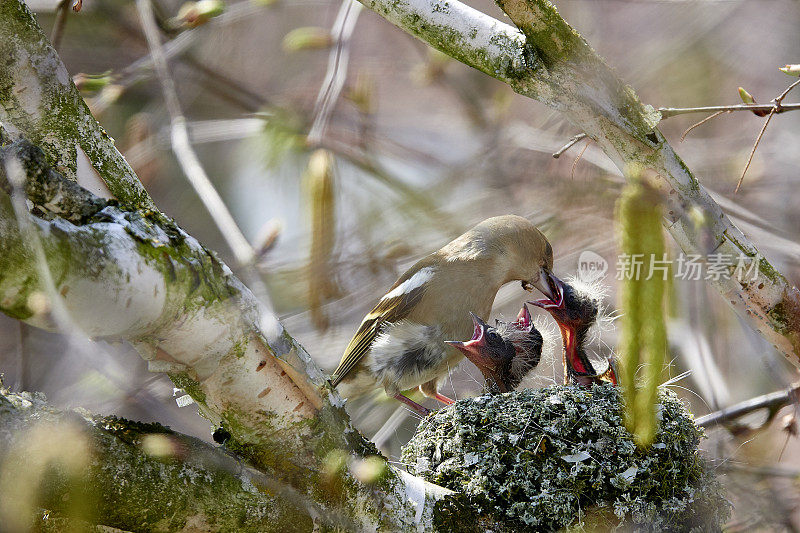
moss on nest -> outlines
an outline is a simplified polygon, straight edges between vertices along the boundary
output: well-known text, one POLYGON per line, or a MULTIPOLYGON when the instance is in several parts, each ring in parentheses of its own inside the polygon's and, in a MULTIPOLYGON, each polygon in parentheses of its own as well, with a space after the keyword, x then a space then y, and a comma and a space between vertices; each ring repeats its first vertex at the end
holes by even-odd
MULTIPOLYGON (((719 485, 696 451, 702 436, 684 405, 670 391, 660 391, 657 414, 660 424, 653 446, 645 450, 638 448, 623 423, 619 388, 597 384, 590 388, 555 386, 539 390, 521 390, 506 394, 464 399, 425 418, 403 452, 402 462, 410 465, 411 473, 464 494, 478 514, 506 525, 508 530, 553 530, 565 527, 595 529, 623 528, 650 531, 718 530, 731 511, 719 485)), ((444 530, 473 530, 473 525, 439 524, 444 530)))

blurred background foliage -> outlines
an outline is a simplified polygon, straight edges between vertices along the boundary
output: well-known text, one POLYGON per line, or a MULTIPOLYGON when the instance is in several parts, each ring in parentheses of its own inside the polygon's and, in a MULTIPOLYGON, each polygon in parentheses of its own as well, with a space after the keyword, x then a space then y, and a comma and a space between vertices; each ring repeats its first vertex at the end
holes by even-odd
MULTIPOLYGON (((182 11, 180 0, 160 0, 156 3, 171 67, 194 145, 208 172, 247 237, 260 252, 259 267, 281 319, 325 370, 332 370, 362 317, 407 266, 485 217, 511 212, 527 216, 547 234, 554 246, 558 276, 574 274, 581 251, 595 251, 609 263, 607 305, 613 311, 617 303, 614 207, 624 184, 613 164, 592 144, 575 163, 584 141, 556 160, 550 155, 578 132, 553 111, 428 48, 364 8, 344 49, 350 55, 341 96, 333 103, 318 142, 307 141, 336 39, 330 35, 341 3, 334 0, 231 0, 208 21, 182 11)), ((768 102, 791 82, 776 67, 800 61, 800 3, 790 0, 754 1, 561 0, 556 4, 562 14, 650 105, 679 107, 738 103, 741 85, 760 102, 768 102)), ((133 2, 88 0, 79 14, 69 13, 58 49, 71 74, 102 75, 81 80, 89 104, 163 211, 233 265, 233 259, 210 216, 177 167, 169 145, 168 119, 133 2)), ((800 279, 799 128, 791 113, 775 117, 762 140, 740 193, 732 193, 763 120, 740 112, 718 117, 679 140, 681 133, 703 115, 672 117, 659 126, 684 160, 735 221, 794 284, 800 279)), ((178 409, 167 376, 147 374, 144 362, 128 347, 101 343, 87 349, 0 315, 0 370, 11 389, 43 391, 55 405, 160 422, 208 440, 209 427, 191 408, 178 409)), ((671 384, 699 416, 738 401, 784 387, 796 380, 796 372, 760 336, 742 324, 707 281, 671 280, 669 291, 667 379, 691 370, 691 375, 671 384)), ((800 444, 776 422, 762 432, 736 435, 713 429, 704 445, 737 504, 734 527, 796 528, 800 526, 798 485, 800 444)), ((417 423, 404 409, 378 395, 351 404, 356 424, 395 460, 417 423)), ((453 370, 442 391, 459 397, 480 391, 475 370, 464 364, 453 370)), ((513 317, 528 294, 514 283, 502 289, 495 303, 495 317, 513 317)), ((560 381, 560 344, 527 385, 560 381)), ((46 31, 54 25, 55 0, 28 0, 46 31)), ((595 344, 598 354, 608 355, 617 344, 617 332, 609 327, 595 344)), ((500 19, 503 15, 489 0, 469 0, 469 4, 500 19)), ((680 252, 668 236, 665 245, 673 258, 680 252)))

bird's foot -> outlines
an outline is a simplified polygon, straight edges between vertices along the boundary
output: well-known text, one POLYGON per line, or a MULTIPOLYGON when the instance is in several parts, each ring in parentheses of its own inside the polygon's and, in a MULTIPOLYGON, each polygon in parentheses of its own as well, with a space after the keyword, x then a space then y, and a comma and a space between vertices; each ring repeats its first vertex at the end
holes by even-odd
POLYGON ((447 405, 451 405, 455 403, 456 402, 452 399, 444 395, 437 392, 436 394, 435 392, 434 398, 440 402, 445 404, 447 405))
POLYGON ((423 416, 426 416, 430 414, 430 410, 419 404, 401 393, 396 393, 393 397, 398 400, 404 403, 410 407, 423 416))

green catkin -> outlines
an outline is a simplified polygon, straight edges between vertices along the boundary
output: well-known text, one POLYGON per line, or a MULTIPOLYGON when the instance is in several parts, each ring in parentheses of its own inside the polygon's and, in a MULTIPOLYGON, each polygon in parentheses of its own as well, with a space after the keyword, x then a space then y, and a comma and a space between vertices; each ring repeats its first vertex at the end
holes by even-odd
POLYGON ((621 383, 624 391, 626 427, 634 434, 637 444, 644 447, 650 445, 657 430, 655 407, 658 386, 660 381, 666 347, 666 336, 664 322, 664 293, 666 286, 663 273, 656 267, 648 280, 654 260, 661 262, 665 251, 661 222, 661 210, 656 193, 640 183, 631 183, 625 187, 618 203, 617 214, 622 254, 641 259, 641 270, 629 279, 623 279, 621 291, 621 306, 623 310, 620 371, 621 383), (642 367, 641 383, 636 380, 637 370, 642 367))
POLYGON ((308 268, 308 300, 312 321, 317 329, 324 330, 328 327, 328 320, 322 308, 324 302, 336 292, 334 283, 330 274, 330 264, 335 242, 335 199, 333 170, 334 160, 330 152, 320 149, 311 154, 307 171, 304 176, 304 186, 311 215, 311 243, 308 268))

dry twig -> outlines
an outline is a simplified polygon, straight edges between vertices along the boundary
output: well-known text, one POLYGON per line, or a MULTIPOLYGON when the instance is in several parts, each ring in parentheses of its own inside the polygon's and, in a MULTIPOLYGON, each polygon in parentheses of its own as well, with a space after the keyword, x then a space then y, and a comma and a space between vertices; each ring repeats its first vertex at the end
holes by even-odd
POLYGON ((800 395, 800 382, 791 386, 788 390, 778 391, 750 399, 710 414, 697 418, 695 422, 697 426, 707 428, 719 425, 732 425, 734 432, 746 429, 739 424, 735 424, 736 420, 753 412, 764 409, 768 409, 768 418, 759 428, 764 427, 772 421, 780 409, 792 403, 797 402, 800 395))
POLYGON ((584 153, 588 147, 591 142, 592 141, 588 141, 584 146, 574 161, 571 170, 571 179, 574 179, 574 175, 576 167, 578 163, 581 159, 584 153))
POLYGON ((721 110, 711 115, 692 125, 684 131, 680 138, 680 142, 684 141, 689 132, 698 127, 724 113, 729 113, 729 110, 721 110))
POLYGON ((583 139, 587 137, 586 133, 581 133, 574 136, 562 147, 558 150, 552 154, 552 157, 558 159, 561 155, 583 139))

